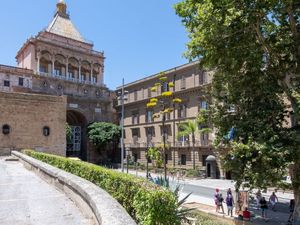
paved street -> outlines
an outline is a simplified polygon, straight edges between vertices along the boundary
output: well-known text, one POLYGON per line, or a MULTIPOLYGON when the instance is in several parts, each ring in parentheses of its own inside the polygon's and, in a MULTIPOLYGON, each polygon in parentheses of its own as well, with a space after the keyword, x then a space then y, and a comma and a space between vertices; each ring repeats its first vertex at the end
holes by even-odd
POLYGON ((74 203, 61 192, 44 181, 32 172, 25 169, 20 162, 9 162, 4 160, 4 158, 0 158, 0 224, 3 225, 86 225, 91 223, 84 217, 74 203))
MULTIPOLYGON (((173 188, 180 183, 180 198, 182 198, 192 191, 192 195, 188 198, 187 203, 203 211, 214 214, 215 212, 214 204, 214 200, 213 196, 216 188, 219 188, 224 197, 226 197, 226 193, 229 187, 234 191, 234 185, 233 181, 229 180, 205 179, 196 180, 192 179, 181 179, 178 181, 175 177, 170 179, 170 184, 173 188)), ((268 210, 268 224, 277 225, 285 225, 288 219, 289 211, 289 200, 294 196, 289 193, 276 192, 279 200, 279 204, 277 204, 276 212, 271 211, 273 210, 268 210)), ((256 209, 255 202, 250 200, 250 210, 252 215, 254 215, 251 220, 255 221, 255 224, 267 224, 261 217, 261 213, 260 209, 256 209)), ((131 174, 143 177, 147 175, 143 172, 130 171, 131 174)), ((272 192, 268 191, 267 193, 263 193, 267 200, 272 192)), ((227 210, 226 204, 224 205, 225 214, 227 210)), ((154 178, 158 175, 152 174, 152 177, 154 178)), ((225 216, 222 214, 217 214, 220 216, 225 216)))

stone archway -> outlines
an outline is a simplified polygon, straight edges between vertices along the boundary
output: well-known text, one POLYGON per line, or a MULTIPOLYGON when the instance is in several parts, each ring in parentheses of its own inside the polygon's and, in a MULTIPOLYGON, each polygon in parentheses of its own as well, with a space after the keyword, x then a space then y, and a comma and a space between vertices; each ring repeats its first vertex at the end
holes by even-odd
POLYGON ((71 138, 68 142, 67 145, 67 149, 66 151, 67 157, 77 157, 83 160, 87 160, 87 144, 86 135, 87 125, 87 121, 84 115, 81 113, 77 111, 73 110, 67 110, 67 122, 71 128, 72 132, 72 134, 71 138))

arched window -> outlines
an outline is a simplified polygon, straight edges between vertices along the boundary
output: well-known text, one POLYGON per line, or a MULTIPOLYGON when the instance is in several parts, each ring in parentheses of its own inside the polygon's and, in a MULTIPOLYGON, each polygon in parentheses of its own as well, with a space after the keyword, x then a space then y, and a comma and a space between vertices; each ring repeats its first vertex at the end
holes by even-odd
POLYGON ((50 128, 48 126, 44 126, 46 127, 43 127, 43 135, 47 137, 50 135, 50 128))
POLYGON ((4 135, 8 135, 10 132, 10 126, 6 124, 2 126, 2 131, 4 135))

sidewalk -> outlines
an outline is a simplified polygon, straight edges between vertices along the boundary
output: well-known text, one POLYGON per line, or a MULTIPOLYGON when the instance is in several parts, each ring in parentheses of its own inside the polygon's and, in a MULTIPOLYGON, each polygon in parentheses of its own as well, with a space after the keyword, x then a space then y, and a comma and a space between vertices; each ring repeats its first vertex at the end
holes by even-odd
MULTIPOLYGON (((196 179, 186 178, 177 180, 176 177, 170 177, 170 181, 173 181, 173 185, 178 182, 182 187, 184 191, 184 186, 192 185, 199 189, 204 188, 209 189, 209 194, 205 193, 201 194, 191 194, 187 200, 185 205, 215 216, 222 217, 229 220, 236 221, 238 218, 231 218, 226 215, 215 212, 215 208, 214 201, 213 197, 215 188, 219 188, 224 194, 230 187, 234 191, 234 181, 229 180, 211 179, 196 179)), ((277 225, 286 225, 288 219, 289 213, 289 201, 293 198, 293 194, 289 193, 279 192, 279 191, 275 193, 278 197, 280 202, 277 206, 278 211, 274 212, 272 210, 268 210, 267 216, 268 220, 267 219, 268 224, 277 225)), ((251 213, 252 217, 251 221, 255 224, 261 225, 266 223, 261 216, 261 212, 260 209, 256 209, 255 202, 250 200, 249 205, 249 209, 251 213)), ((128 170, 130 174, 146 178, 146 173, 141 171, 128 170)), ((180 191, 179 199, 183 199, 189 192, 180 191)), ((269 190, 262 195, 266 197, 267 201, 273 190, 269 190)), ((154 178, 162 174, 157 174, 151 173, 151 176, 154 178)), ((224 211, 227 215, 227 208, 225 203, 224 205, 224 211)), ((235 222, 234 222, 236 224, 240 224, 235 222)))

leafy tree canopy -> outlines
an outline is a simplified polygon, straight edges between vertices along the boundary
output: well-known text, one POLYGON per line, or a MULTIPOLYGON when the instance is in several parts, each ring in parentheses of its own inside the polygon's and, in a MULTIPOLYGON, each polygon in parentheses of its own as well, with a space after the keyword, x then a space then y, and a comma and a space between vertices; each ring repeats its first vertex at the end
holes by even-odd
POLYGON ((91 141, 92 143, 98 147, 103 147, 110 142, 116 140, 120 137, 121 133, 121 129, 119 126, 112 123, 102 122, 97 122, 90 124, 88 127, 88 137, 91 141))
POLYGON ((191 59, 200 59, 201 65, 215 71, 212 86, 212 92, 214 103, 211 111, 213 123, 216 129, 216 144, 223 149, 230 149, 225 159, 225 166, 235 171, 238 186, 244 181, 249 181, 250 187, 263 187, 278 185, 288 166, 291 170, 293 186, 296 200, 298 219, 300 215, 300 130, 299 126, 300 110, 300 25, 300 0, 288 0, 284 1, 274 0, 184 0, 175 6, 176 12, 181 18, 189 34, 190 40, 186 54, 191 59), (235 132, 233 140, 224 139, 232 127, 235 132))

